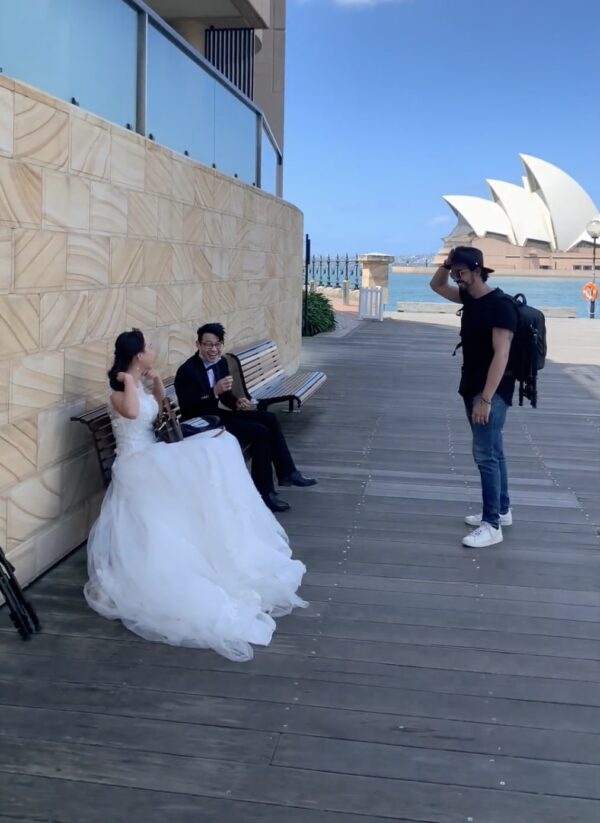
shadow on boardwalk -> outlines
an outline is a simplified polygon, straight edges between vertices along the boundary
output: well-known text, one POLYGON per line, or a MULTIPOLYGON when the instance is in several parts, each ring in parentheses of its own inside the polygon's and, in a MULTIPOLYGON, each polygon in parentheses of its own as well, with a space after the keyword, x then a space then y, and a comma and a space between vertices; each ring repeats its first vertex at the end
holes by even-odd
POLYGON ((455 341, 454 331, 423 324, 388 321, 361 325, 345 338, 318 338, 305 343, 305 362, 328 371, 330 380, 300 415, 281 416, 299 465, 321 479, 316 488, 285 491, 294 509, 281 517, 297 553, 310 567, 303 593, 312 606, 280 621, 274 642, 249 664, 235 665, 210 652, 182 650, 144 642, 86 609, 81 593, 85 574, 83 550, 74 554, 29 590, 44 620, 45 634, 21 645, 1 614, 0 820, 49 820, 73 823, 259 823, 346 823, 384 820, 493 823, 591 823, 600 819, 600 566, 597 505, 600 472, 599 407, 585 380, 598 380, 597 369, 581 373, 551 364, 541 377, 540 409, 513 409, 507 430, 515 521, 501 546, 478 551, 461 549, 464 514, 478 510, 479 486, 472 462, 467 425, 456 390, 458 362, 449 356, 455 341))

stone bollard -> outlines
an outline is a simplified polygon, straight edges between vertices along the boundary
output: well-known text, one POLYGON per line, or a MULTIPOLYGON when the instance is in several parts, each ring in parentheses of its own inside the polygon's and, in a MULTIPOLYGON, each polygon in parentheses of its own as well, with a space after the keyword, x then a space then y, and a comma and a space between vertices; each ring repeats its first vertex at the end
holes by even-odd
POLYGON ((342 284, 342 288, 343 302, 344 305, 350 305, 350 287, 349 280, 345 279, 342 284))
POLYGON ((393 256, 380 253, 368 253, 370 254, 359 255, 358 260, 363 265, 362 278, 362 287, 373 287, 378 286, 382 288, 384 293, 383 300, 386 305, 388 300, 389 269, 395 258, 393 256))

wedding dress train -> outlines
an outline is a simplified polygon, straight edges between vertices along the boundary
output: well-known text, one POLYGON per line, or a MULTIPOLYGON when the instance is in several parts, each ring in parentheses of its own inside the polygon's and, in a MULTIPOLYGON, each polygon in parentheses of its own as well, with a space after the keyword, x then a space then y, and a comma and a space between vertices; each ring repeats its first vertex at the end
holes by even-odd
POLYGON ((112 423, 118 451, 112 472, 112 480, 88 541, 88 581, 83 592, 90 606, 105 618, 120 619, 128 629, 148 640, 189 647, 211 648, 233 661, 245 661, 253 658, 252 644, 269 645, 275 626, 275 618, 307 604, 296 594, 306 567, 292 558, 285 531, 263 503, 246 468, 237 439, 226 432, 214 437, 214 431, 197 435, 175 444, 156 443, 152 424, 159 410, 155 398, 140 387, 140 414, 132 421, 111 410, 112 423))

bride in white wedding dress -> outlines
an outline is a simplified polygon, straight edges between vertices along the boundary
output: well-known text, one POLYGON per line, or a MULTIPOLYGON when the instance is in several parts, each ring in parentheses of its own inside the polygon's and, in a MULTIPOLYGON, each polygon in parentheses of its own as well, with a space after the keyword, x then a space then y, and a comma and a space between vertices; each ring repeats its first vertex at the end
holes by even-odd
POLYGON ((108 375, 112 391, 109 402, 117 452, 110 485, 88 541, 88 580, 83 591, 89 605, 105 618, 120 619, 127 628, 146 639, 180 646, 210 648, 236 662, 253 658, 252 644, 269 645, 275 626, 274 618, 307 605, 296 593, 306 568, 300 561, 292 559, 286 533, 262 501, 247 470, 237 439, 226 432, 199 434, 175 444, 156 443, 153 425, 165 392, 162 381, 153 368, 156 354, 139 329, 120 334, 115 345, 115 362, 108 375), (152 382, 152 395, 145 391, 141 378, 152 382))

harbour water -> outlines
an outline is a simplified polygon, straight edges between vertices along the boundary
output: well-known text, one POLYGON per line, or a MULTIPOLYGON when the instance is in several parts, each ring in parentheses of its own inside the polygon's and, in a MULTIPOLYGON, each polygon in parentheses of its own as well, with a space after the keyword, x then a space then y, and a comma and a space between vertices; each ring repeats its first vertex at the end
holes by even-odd
MULTIPOLYGON (((509 294, 524 293, 529 303, 537 307, 556 307, 575 308, 579 317, 588 317, 589 305, 582 296, 582 288, 591 278, 591 272, 587 277, 567 278, 552 278, 517 276, 513 277, 491 277, 490 284, 501 288, 509 294)), ((447 302, 429 289, 429 276, 418 274, 398 274, 390 273, 389 282, 389 298, 386 309, 395 310, 398 302, 430 303, 447 302)))

